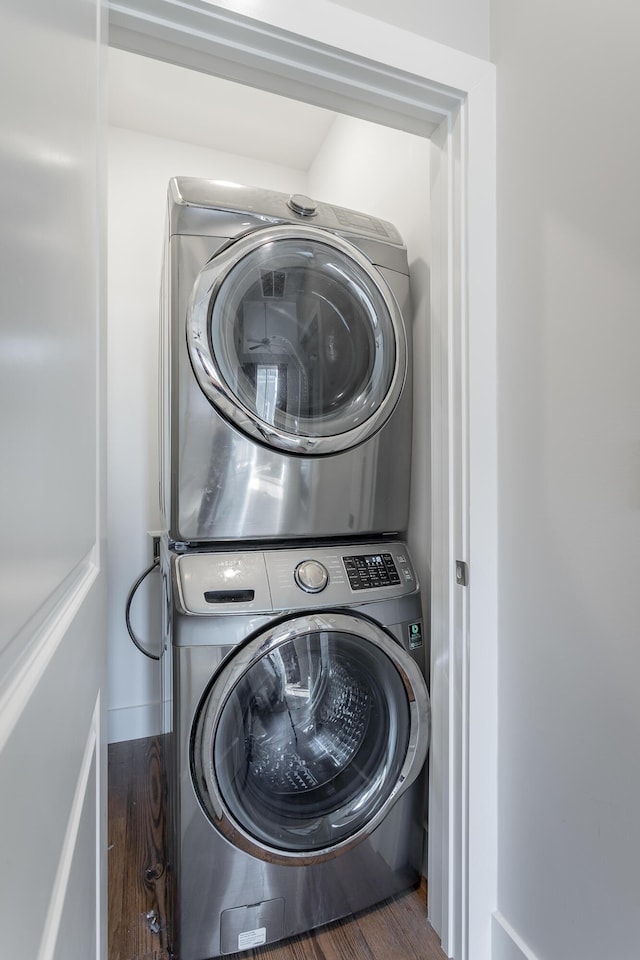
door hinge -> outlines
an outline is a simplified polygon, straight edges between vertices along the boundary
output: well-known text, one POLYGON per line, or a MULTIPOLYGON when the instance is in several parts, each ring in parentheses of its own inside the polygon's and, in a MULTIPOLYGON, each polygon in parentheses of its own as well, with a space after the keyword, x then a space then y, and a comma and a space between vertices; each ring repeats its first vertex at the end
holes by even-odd
POLYGON ((469 569, 467 563, 461 560, 456 560, 455 575, 456 584, 464 586, 468 586, 469 574, 469 569))

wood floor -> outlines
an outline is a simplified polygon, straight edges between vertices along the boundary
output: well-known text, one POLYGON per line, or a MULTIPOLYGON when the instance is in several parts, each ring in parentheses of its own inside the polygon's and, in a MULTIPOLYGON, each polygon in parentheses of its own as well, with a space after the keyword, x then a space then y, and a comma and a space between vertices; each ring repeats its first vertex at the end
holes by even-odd
MULTIPOLYGON (((109 960, 169 960, 165 927, 165 898, 162 843, 163 823, 159 744, 156 738, 117 743, 109 746, 109 796, 108 829, 109 885, 108 897, 109 919, 109 960)), ((229 960, 236 958, 263 960, 446 960, 437 936, 426 920, 426 889, 423 884, 419 889, 388 901, 377 907, 302 936, 229 956, 229 960)))

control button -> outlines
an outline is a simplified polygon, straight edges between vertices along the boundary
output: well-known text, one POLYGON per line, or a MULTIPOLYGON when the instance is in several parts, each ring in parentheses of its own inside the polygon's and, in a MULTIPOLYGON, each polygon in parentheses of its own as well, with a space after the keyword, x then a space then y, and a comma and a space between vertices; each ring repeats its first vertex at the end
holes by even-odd
POLYGON ((296 582, 300 588, 309 593, 318 593, 325 589, 329 580, 328 572, 322 563, 314 560, 305 560, 299 564, 295 569, 294 576, 296 582))
POLYGON ((313 200, 301 194, 294 194, 289 199, 287 205, 297 214, 303 216, 314 216, 317 212, 317 203, 313 200))

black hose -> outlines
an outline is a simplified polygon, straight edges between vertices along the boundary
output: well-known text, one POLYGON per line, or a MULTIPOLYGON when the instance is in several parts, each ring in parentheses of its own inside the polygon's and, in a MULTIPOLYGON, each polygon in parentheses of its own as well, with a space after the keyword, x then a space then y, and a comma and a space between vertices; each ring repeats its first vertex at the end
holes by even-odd
POLYGON ((159 566, 159 558, 155 558, 153 562, 138 578, 129 591, 125 608, 125 618, 127 630, 132 641, 136 648, 142 653, 149 658, 156 661, 160 661, 160 656, 149 652, 142 645, 136 636, 132 628, 130 618, 130 611, 132 602, 136 592, 145 579, 155 568, 159 566))

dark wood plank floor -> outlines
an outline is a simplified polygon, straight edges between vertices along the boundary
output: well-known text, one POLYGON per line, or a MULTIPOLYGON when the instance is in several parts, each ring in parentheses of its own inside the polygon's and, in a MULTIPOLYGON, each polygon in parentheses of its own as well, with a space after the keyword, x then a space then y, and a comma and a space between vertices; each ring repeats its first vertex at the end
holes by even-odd
MULTIPOLYGON (((164 923, 165 899, 162 838, 163 834, 163 812, 160 779, 160 755, 157 737, 114 744, 109 747, 109 809, 108 813, 109 875, 108 905, 109 913, 109 960, 169 960, 164 923)), ((228 957, 261 960, 446 960, 437 936, 426 920, 426 888, 424 884, 419 889, 393 899, 360 914, 331 924, 312 933, 228 957)))

